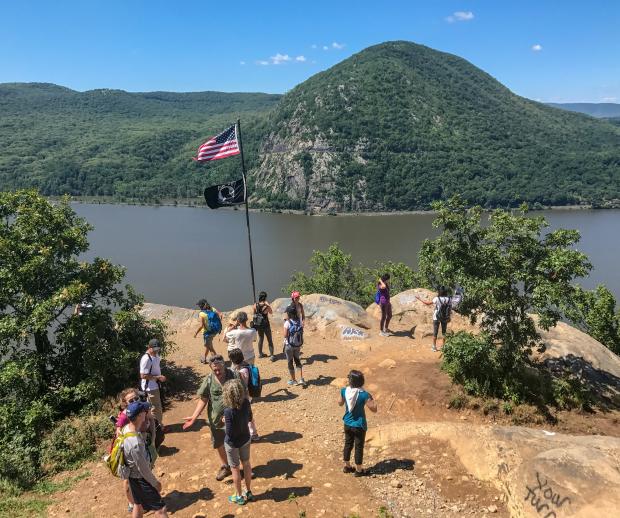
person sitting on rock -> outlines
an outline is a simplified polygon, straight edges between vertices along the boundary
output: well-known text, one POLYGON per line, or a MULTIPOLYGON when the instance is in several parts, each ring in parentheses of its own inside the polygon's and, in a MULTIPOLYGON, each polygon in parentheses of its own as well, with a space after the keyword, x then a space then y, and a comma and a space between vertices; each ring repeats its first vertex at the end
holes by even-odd
MULTIPOLYGON (((247 392, 248 383, 250 374, 248 363, 244 361, 244 357, 243 353, 240 349, 236 348, 229 351, 229 359, 231 362, 233 371, 237 372, 240 378, 243 382, 246 388, 246 396, 251 404, 251 398, 247 392)), ((248 426, 252 441, 258 441, 259 438, 254 417, 250 421, 248 426)))
POLYGON ((223 392, 222 388, 226 381, 237 378, 237 375, 230 369, 226 368, 224 358, 220 355, 211 355, 207 360, 212 372, 205 377, 197 393, 199 400, 192 416, 184 418, 183 430, 186 430, 193 425, 206 406, 207 407, 208 423, 211 433, 212 447, 217 450, 222 465, 216 475, 216 480, 221 481, 232 474, 228 463, 224 446, 225 431, 223 419, 224 411, 223 392))
POLYGON ((338 405, 345 406, 345 413, 343 417, 345 441, 343 452, 344 468, 343 473, 355 473, 356 477, 362 476, 366 473, 363 469, 363 455, 367 423, 365 413, 366 405, 372 412, 377 413, 377 404, 370 394, 362 388, 365 382, 363 373, 357 370, 351 370, 348 375, 348 386, 341 389, 338 405), (354 459, 356 468, 351 467, 350 459, 353 448, 355 449, 354 459))
POLYGON ((225 430, 225 438, 224 442, 228 463, 232 471, 235 494, 228 497, 229 502, 244 506, 246 502, 254 500, 251 490, 252 470, 250 460, 251 437, 247 427, 253 417, 250 403, 247 397, 247 390, 241 380, 235 379, 226 382, 223 387, 223 391, 225 430), (240 462, 243 466, 243 470, 246 488, 246 492, 242 494, 241 485, 240 462))
POLYGON ((288 383, 289 386, 296 385, 300 385, 305 387, 305 381, 303 375, 303 371, 300 357, 301 353, 301 348, 303 344, 303 327, 298 315, 294 307, 287 308, 287 319, 284 323, 284 350, 288 363, 288 368, 290 376, 288 383), (299 381, 296 381, 295 368, 299 369, 299 381))
POLYGON ((452 299, 449 295, 448 290, 445 286, 440 286, 438 290, 438 295, 431 301, 426 301, 416 296, 419 301, 426 305, 434 305, 433 318, 433 341, 431 351, 438 352, 436 345, 438 334, 440 324, 441 326, 443 343, 445 344, 445 337, 447 330, 447 325, 451 318, 452 299))

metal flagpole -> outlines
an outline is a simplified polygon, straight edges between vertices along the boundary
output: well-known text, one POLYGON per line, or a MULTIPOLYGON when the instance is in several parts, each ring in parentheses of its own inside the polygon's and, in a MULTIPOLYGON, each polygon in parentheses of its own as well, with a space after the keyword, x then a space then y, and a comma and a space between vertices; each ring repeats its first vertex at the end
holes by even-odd
POLYGON ((240 127, 240 119, 238 119, 236 129, 242 164, 242 170, 244 185, 245 211, 246 217, 246 222, 248 237, 250 264, 253 298, 254 304, 256 304, 256 293, 253 261, 251 237, 249 216, 248 197, 248 191, 246 173, 240 127))

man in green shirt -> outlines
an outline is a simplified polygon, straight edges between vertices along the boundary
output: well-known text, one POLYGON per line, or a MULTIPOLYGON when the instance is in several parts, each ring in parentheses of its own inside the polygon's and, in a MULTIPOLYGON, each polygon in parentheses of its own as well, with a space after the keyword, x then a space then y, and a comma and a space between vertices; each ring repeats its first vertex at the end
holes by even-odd
POLYGON ((217 450, 222 463, 221 467, 216 475, 216 480, 220 481, 231 475, 231 470, 228 464, 224 444, 225 433, 223 392, 222 387, 226 381, 236 378, 237 374, 230 369, 226 368, 224 358, 220 355, 212 355, 207 360, 212 372, 205 377, 197 393, 199 400, 192 416, 185 418, 184 430, 190 428, 206 406, 213 448, 217 450))

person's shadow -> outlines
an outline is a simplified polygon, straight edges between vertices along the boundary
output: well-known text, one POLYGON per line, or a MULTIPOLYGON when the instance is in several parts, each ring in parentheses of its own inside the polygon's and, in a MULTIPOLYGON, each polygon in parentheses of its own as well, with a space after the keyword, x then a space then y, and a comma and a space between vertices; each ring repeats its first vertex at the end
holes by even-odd
POLYGON ((289 431, 276 430, 260 437, 260 442, 266 443, 277 444, 281 444, 294 441, 303 437, 301 433, 289 431))
POLYGON ((204 488, 193 492, 185 492, 174 490, 167 494, 164 498, 167 510, 172 513, 177 512, 190 506, 200 500, 205 501, 211 500, 214 496, 212 491, 208 488, 204 488))
POLYGON ((303 467, 303 464, 293 462, 289 459, 272 459, 263 465, 253 466, 252 469, 256 477, 265 478, 270 478, 279 477, 285 475, 289 477, 293 477, 295 472, 299 470, 303 467))
POLYGON ((294 500, 297 497, 308 496, 312 491, 312 487, 308 486, 302 486, 298 487, 274 487, 259 495, 255 495, 257 500, 272 500, 275 502, 281 502, 294 500))
POLYGON ((338 357, 333 355, 323 354, 313 354, 313 355, 305 359, 305 364, 309 365, 315 362, 319 362, 326 363, 330 360, 334 360, 339 358, 338 357))
POLYGON ((398 470, 414 470, 415 466, 415 461, 410 459, 398 459, 392 458, 383 460, 368 468, 368 472, 371 474, 376 474, 380 475, 393 473, 398 470))
POLYGON ((269 394, 260 397, 259 400, 261 402, 274 402, 285 401, 297 398, 298 394, 292 392, 285 388, 281 388, 274 391, 269 394), (277 393, 282 392, 282 395, 277 393))

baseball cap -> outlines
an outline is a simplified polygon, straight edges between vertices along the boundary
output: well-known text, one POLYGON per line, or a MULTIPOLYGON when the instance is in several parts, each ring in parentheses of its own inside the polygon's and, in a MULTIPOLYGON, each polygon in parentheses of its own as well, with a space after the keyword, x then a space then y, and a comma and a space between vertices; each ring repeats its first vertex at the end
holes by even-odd
POLYGON ((138 402, 133 402, 128 405, 125 411, 127 417, 130 421, 134 421, 140 413, 149 411, 151 407, 151 403, 140 401, 136 401, 138 402))
POLYGON ((161 348, 160 343, 158 339, 153 338, 148 342, 148 346, 154 349, 155 350, 160 350, 161 348))
POLYGON ((298 297, 300 297, 300 292, 298 291, 293 291, 291 294, 291 298, 294 299, 298 297))

